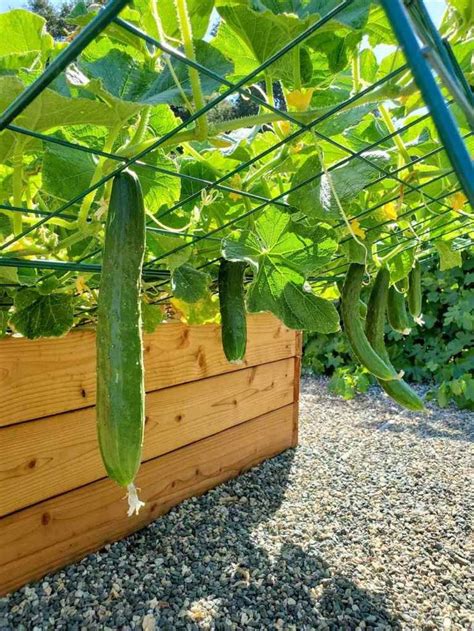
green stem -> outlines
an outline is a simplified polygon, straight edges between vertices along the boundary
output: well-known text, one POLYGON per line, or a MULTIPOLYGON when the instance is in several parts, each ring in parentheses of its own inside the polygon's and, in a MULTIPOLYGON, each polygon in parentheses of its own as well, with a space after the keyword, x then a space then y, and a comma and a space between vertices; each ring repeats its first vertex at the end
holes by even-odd
MULTIPOLYGON (((79 227, 84 227, 86 224, 89 212, 98 190, 94 190, 85 197, 83 198, 78 217, 78 223, 79 227)), ((106 153, 111 153, 114 144, 117 137, 121 132, 123 125, 122 121, 115 124, 111 129, 104 144, 103 151, 106 153)), ((90 187, 94 185, 102 178, 104 165, 106 159, 101 156, 98 161, 90 183, 90 187)))
MULTIPOLYGON (((269 73, 265 73, 265 84, 266 98, 269 105, 275 108, 275 104, 273 88, 273 78, 269 73)), ((274 122, 272 126, 275 133, 280 139, 283 139, 283 135, 281 131, 278 126, 277 122, 274 122)), ((261 116, 261 109, 260 114, 261 116)))
MULTIPOLYGON (((192 28, 187 9, 186 0, 175 0, 181 31, 185 53, 189 60, 196 61, 192 35, 192 28)), ((188 68, 188 72, 190 80, 196 111, 202 109, 205 104, 198 71, 194 68, 188 68)), ((202 141, 208 138, 208 128, 207 117, 204 115, 197 119, 196 123, 197 139, 202 141)))
POLYGON ((147 106, 140 115, 140 118, 134 134, 131 140, 131 144, 138 143, 142 142, 144 140, 146 133, 151 114, 151 106, 147 106))
POLYGON ((353 55, 352 62, 353 89, 355 95, 360 91, 362 84, 360 72, 360 59, 358 51, 353 55))
MULTIPOLYGON (((411 158, 401 137, 399 134, 393 135, 393 140, 405 164, 409 164, 411 162, 411 158)), ((382 118, 390 133, 391 134, 395 134, 397 130, 396 129, 389 111, 382 103, 379 108, 382 118)), ((409 167, 410 172, 413 170, 413 166, 409 167)))
POLYGON ((9 254, 14 255, 14 257, 22 257, 38 255, 44 255, 48 253, 48 250, 39 246, 31 246, 27 248, 15 250, 14 249, 9 251, 9 254))
MULTIPOLYGON (((193 110, 192 106, 177 76, 172 64, 171 60, 167 54, 165 57, 165 62, 178 90, 185 105, 189 111, 193 110)), ((159 14, 157 8, 157 2, 152 1, 151 5, 153 17, 157 28, 159 40, 163 43, 166 43, 166 37, 159 14)), ((161 50, 157 50, 157 54, 160 54, 161 50)))
POLYGON ((271 160, 263 165, 258 169, 253 172, 250 176, 246 178, 244 182, 247 188, 248 188, 251 183, 257 179, 262 177, 263 173, 267 173, 275 167, 280 165, 287 154, 287 147, 283 146, 276 156, 271 160))
MULTIPOLYGON (((12 185, 13 191, 13 205, 19 207, 22 205, 23 189, 23 145, 20 141, 16 146, 12 159, 13 165, 12 185)), ((17 235, 21 233, 23 225, 22 214, 19 212, 13 215, 12 224, 14 234, 17 235)))
POLYGON ((301 90, 302 86, 301 75, 301 67, 300 50, 300 46, 297 46, 293 53, 293 72, 294 88, 297 90, 301 90))

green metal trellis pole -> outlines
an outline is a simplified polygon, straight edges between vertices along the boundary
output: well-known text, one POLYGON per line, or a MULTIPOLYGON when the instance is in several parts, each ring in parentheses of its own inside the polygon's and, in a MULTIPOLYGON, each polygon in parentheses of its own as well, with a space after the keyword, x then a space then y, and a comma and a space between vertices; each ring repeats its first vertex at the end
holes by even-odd
POLYGON ((120 12, 130 0, 112 0, 98 14, 79 34, 67 47, 67 48, 52 61, 41 75, 30 85, 8 106, 0 117, 0 132, 20 114, 84 49, 95 37, 101 33, 104 29, 120 12))
POLYGON ((462 139, 455 121, 446 105, 443 96, 425 56, 424 51, 414 31, 407 11, 400 0, 380 0, 397 37, 404 51, 406 58, 432 117, 442 142, 459 179, 463 189, 472 206, 474 206, 474 168, 471 159, 462 139))

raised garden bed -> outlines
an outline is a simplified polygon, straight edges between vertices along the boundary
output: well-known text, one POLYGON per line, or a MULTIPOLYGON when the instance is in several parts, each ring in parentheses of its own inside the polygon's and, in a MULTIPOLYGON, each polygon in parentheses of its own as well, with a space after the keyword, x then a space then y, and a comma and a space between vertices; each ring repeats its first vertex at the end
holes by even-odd
POLYGON ((143 462, 136 482, 146 506, 137 517, 127 518, 123 490, 106 477, 96 441, 95 414, 95 336, 92 330, 75 331, 62 338, 31 341, 21 338, 10 338, 0 342, 0 441, 2 448, 0 511, 0 592, 5 593, 77 559, 145 525, 187 497, 200 494, 259 462, 296 444, 300 354, 300 334, 287 328, 271 315, 261 314, 249 316, 247 360, 242 365, 228 364, 222 352, 219 327, 215 325, 189 326, 178 323, 161 324, 153 335, 145 335, 145 353, 147 416, 143 462))

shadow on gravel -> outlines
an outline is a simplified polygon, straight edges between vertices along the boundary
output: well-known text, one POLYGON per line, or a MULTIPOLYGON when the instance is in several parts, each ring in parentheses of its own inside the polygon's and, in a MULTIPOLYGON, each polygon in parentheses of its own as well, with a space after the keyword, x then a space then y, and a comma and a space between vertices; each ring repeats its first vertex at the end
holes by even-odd
MULTIPOLYGON (((398 621, 388 612, 383 594, 374 594, 359 588, 348 577, 331 573, 330 568, 321 556, 307 552, 297 544, 299 530, 293 525, 286 529, 284 517, 274 524, 273 518, 280 509, 291 480, 292 464, 296 454, 295 450, 289 450, 283 454, 193 502, 200 504, 192 534, 178 524, 171 538, 163 545, 175 545, 187 556, 183 560, 200 579, 198 585, 191 584, 179 595, 175 584, 169 594, 159 595, 176 611, 188 607, 187 623, 202 615, 198 605, 214 600, 217 614, 213 619, 213 627, 197 625, 191 628, 240 629, 316 629, 347 630, 363 628, 368 629, 401 629, 398 621), (193 558, 206 559, 204 572, 193 562, 193 558), (268 546, 277 553, 271 555, 266 551, 268 546)), ((154 535, 160 536, 160 522, 155 522, 154 535)), ((301 529, 304 529, 304 516, 301 515, 301 529)), ((168 618, 178 629, 177 620, 168 618)))
MULTIPOLYGON (((233 630, 248 629, 346 630, 359 629, 401 629, 398 621, 388 612, 383 594, 374 594, 359 588, 348 577, 332 573, 322 555, 308 553, 298 543, 304 540, 305 515, 301 515, 299 523, 279 513, 290 484, 297 484, 298 467, 291 467, 297 451, 289 450, 283 454, 202 496, 185 502, 145 529, 46 579, 52 591, 46 600, 40 583, 31 586, 30 592, 18 591, 6 601, 8 629, 30 624, 36 628, 139 629, 233 630)), ((291 494, 284 505, 291 506, 291 494)))
POLYGON ((382 424, 378 423, 364 423, 360 426, 370 429, 400 433, 408 432, 424 439, 442 439, 469 442, 474 442, 474 423, 466 418, 466 411, 463 412, 464 417, 457 414, 458 410, 453 408, 437 409, 429 409, 426 415, 401 411, 397 414, 396 419, 388 421, 382 424))
MULTIPOLYGON (((235 491, 237 499, 235 504, 227 504, 228 514, 224 522, 216 516, 214 510, 209 506, 208 523, 203 527, 208 531, 220 530, 222 534, 218 546, 226 548, 239 563, 231 572, 225 596, 220 599, 220 609, 227 610, 230 619, 244 627, 287 629, 290 624, 297 629, 316 629, 349 630, 359 628, 363 620, 366 628, 401 629, 399 622, 388 612, 383 594, 374 594, 359 588, 346 576, 333 574, 322 556, 306 552, 303 548, 294 543, 297 538, 294 526, 287 532, 280 532, 277 526, 272 524, 272 518, 280 509, 291 480, 292 464, 296 454, 295 450, 288 451, 230 483, 227 490, 230 497, 235 491), (270 556, 264 547, 258 544, 262 537, 281 544, 278 554, 270 556), (254 502, 241 502, 244 497, 252 498, 254 502)), ((301 528, 304 529, 304 516, 301 516, 301 528)), ((225 568, 219 568, 219 574, 225 573, 225 568)), ((226 499, 216 498, 218 504, 226 499)))

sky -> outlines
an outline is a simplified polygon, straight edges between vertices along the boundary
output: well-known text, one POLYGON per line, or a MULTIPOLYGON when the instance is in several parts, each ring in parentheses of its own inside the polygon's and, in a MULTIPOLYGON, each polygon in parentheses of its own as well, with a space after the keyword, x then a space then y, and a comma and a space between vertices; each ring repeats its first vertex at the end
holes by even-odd
MULTIPOLYGON (((425 3, 434 20, 436 25, 438 25, 445 7, 445 0, 425 0, 425 3)), ((26 0, 0 0, 0 12, 6 11, 12 8, 22 7, 26 4, 26 0)), ((53 4, 61 4, 61 0, 52 0, 53 4)))

